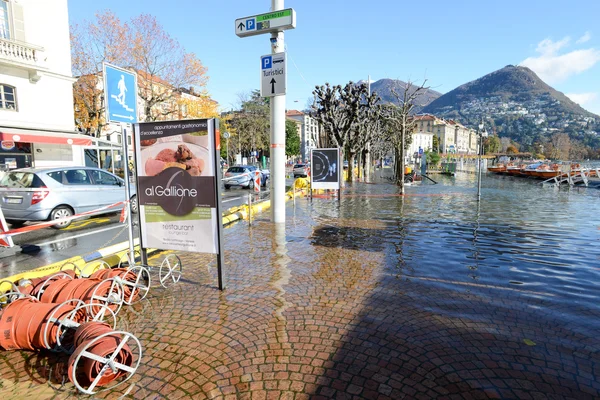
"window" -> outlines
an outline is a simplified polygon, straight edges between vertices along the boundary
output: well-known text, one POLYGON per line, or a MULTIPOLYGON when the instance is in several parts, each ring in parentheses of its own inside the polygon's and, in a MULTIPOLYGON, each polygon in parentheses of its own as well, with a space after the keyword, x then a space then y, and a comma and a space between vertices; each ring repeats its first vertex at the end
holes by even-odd
POLYGON ((118 144, 122 144, 122 135, 117 135, 117 142, 118 144))
POLYGON ((8 2, 4 0, 0 0, 0 38, 7 39, 11 39, 9 23, 8 6, 8 2))
POLYGON ((128 135, 127 137, 127 141, 129 146, 133 143, 132 142, 131 136, 128 135))
POLYGON ((33 173, 21 172, 9 172, 1 179, 0 183, 0 187, 13 188, 42 188, 46 187, 42 181, 37 175, 33 173))
POLYGON ((74 185, 89 185, 90 181, 86 171, 84 170, 79 169, 75 170, 65 170, 67 184, 74 185))
POLYGON ((120 186, 120 183, 116 177, 105 172, 99 171, 91 171, 92 176, 94 180, 97 185, 103 185, 120 186))
POLYGON ((62 184, 63 182, 63 171, 56 171, 54 172, 48 172, 47 174, 49 177, 62 184))
MULTIPOLYGON (((16 92, 14 87, 8 85, 0 84, 0 109, 16 110, 16 99, 15 92, 16 92)), ((4 1, 0 0, 0 4, 4 1)))

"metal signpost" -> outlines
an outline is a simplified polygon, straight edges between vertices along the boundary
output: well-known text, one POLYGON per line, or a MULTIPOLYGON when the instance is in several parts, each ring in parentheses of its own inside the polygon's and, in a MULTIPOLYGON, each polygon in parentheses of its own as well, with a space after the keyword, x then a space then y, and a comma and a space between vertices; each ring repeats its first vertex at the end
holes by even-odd
MULTIPOLYGON (((103 62, 104 90, 104 95, 106 107, 106 121, 120 123, 123 148, 123 156, 121 161, 123 166, 126 195, 126 201, 130 200, 131 196, 130 182, 129 178, 127 128, 129 124, 137 123, 137 77, 135 73, 103 62)), ((127 208, 128 222, 129 248, 130 260, 134 260, 133 223, 131 216, 131 205, 127 202, 125 206, 127 208)), ((139 205, 139 194, 137 194, 137 199, 139 205)))
POLYGON ((223 132, 223 136, 226 140, 226 158, 227 156, 226 162, 229 167, 230 158, 229 160, 229 143, 230 133, 228 132, 223 132))
POLYGON ((270 117, 271 134, 270 138, 272 181, 272 197, 271 220, 276 223, 285 223, 285 217, 285 75, 284 30, 296 28, 296 15, 294 9, 284 9, 284 0, 271 0, 271 12, 263 14, 236 19, 234 28, 237 36, 244 37, 267 33, 271 33, 270 43, 271 43, 272 56, 261 56, 261 94, 271 97, 271 113, 270 117), (271 71, 271 74, 262 71, 271 71), (268 79, 266 85, 262 84, 268 79))

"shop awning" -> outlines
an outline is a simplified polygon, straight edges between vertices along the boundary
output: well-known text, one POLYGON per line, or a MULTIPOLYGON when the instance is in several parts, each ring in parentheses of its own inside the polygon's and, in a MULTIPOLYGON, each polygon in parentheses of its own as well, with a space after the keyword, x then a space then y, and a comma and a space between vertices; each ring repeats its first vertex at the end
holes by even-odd
POLYGON ((85 135, 56 131, 46 131, 30 129, 0 127, 0 141, 6 141, 32 143, 57 144, 77 145, 88 146, 92 145, 93 138, 89 136, 85 135))

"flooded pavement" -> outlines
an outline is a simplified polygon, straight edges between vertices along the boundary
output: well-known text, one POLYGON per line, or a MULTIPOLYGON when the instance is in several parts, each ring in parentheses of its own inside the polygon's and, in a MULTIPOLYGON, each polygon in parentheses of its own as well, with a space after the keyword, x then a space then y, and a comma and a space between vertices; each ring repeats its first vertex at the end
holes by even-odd
MULTIPOLYGON (((530 180, 485 176, 481 205, 476 202, 476 175, 462 174, 455 178, 439 177, 441 184, 410 187, 406 197, 397 196, 397 188, 387 184, 356 184, 346 188, 341 204, 334 199, 297 200, 295 208, 288 202, 286 228, 277 228, 262 213, 253 224, 239 223, 225 230, 227 291, 216 290, 216 270, 213 256, 183 253, 184 277, 177 287, 153 290, 147 300, 120 312, 120 328, 138 335, 144 347, 144 358, 136 376, 113 391, 100 393, 98 397, 169 398, 295 398, 390 398, 598 398, 600 394, 600 307, 598 285, 600 278, 600 189, 557 190, 544 188, 530 180)), ((60 371, 65 361, 44 353, 0 352, 0 393, 5 397, 67 398, 76 396, 69 382, 60 390, 52 389, 48 383, 60 388, 60 371)))

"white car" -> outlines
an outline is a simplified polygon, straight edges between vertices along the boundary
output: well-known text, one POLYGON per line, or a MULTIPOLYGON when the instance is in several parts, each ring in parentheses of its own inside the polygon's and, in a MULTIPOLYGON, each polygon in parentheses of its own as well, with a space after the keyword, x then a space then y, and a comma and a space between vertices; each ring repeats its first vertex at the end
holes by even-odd
POLYGON ((306 164, 295 164, 293 167, 293 174, 294 178, 298 177, 299 176, 307 177, 308 175, 308 165, 306 164))
POLYGON ((261 186, 266 188, 269 178, 269 170, 260 171, 256 166, 248 165, 232 166, 225 172, 223 182, 225 189, 229 189, 234 186, 237 186, 250 189, 254 188, 253 174, 258 170, 261 174, 261 186))

